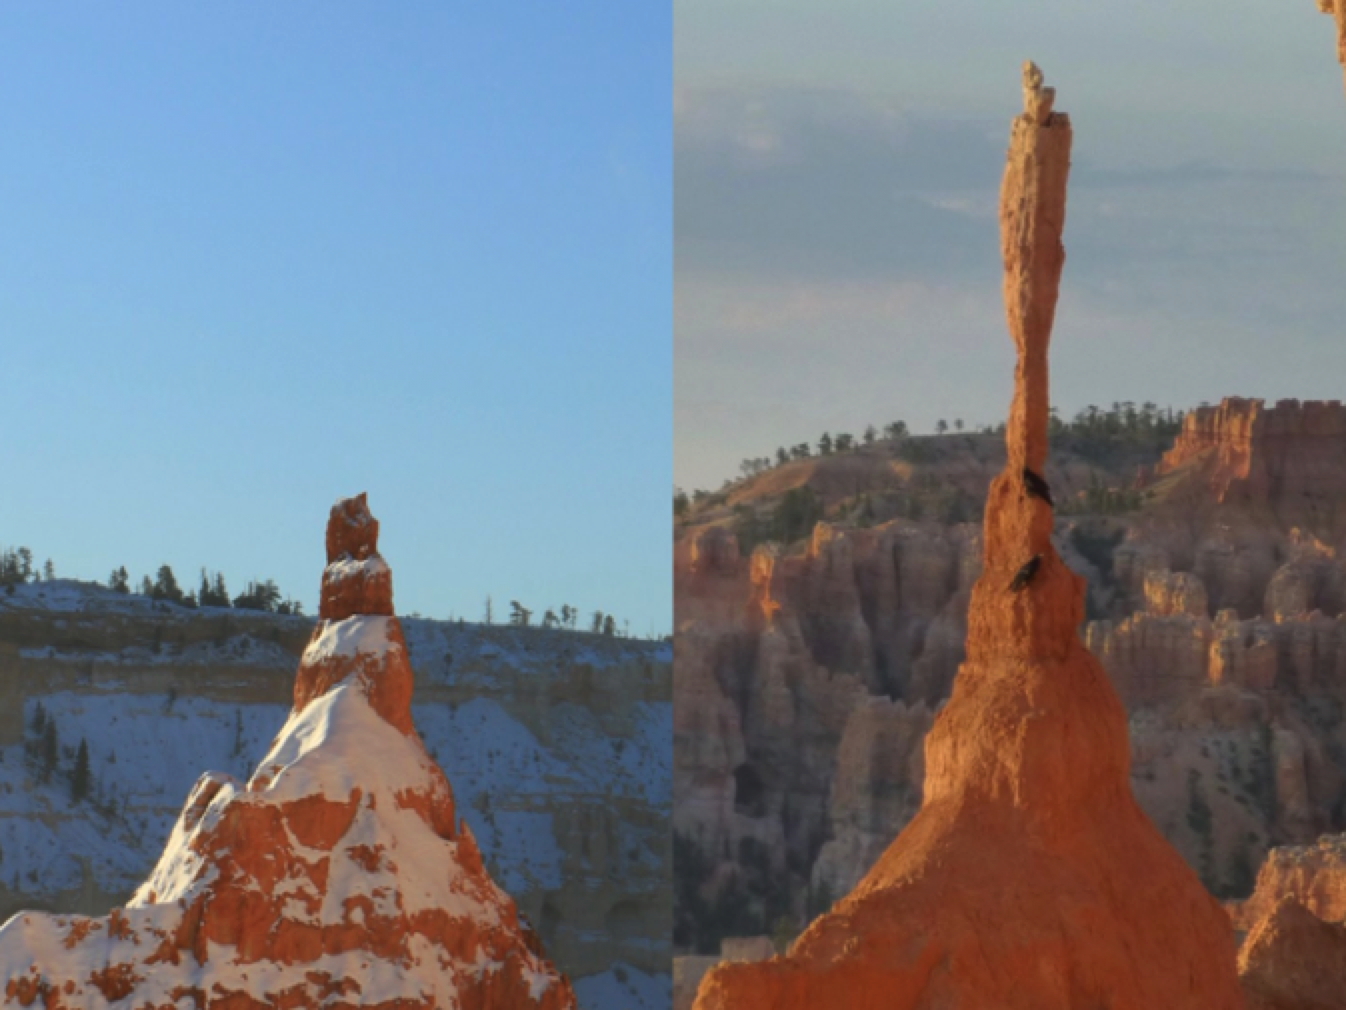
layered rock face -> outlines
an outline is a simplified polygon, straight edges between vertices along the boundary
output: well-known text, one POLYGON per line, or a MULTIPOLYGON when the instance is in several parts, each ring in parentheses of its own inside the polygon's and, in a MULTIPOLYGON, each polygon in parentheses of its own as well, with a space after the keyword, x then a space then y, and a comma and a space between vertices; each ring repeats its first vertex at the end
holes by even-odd
MULTIPOLYGON (((744 905, 759 923, 781 913, 800 918, 850 889, 895 832, 919 805, 922 768, 920 741, 931 722, 933 702, 944 696, 963 655, 966 600, 979 565, 980 536, 970 527, 942 529, 933 523, 899 523, 844 533, 823 523, 798 553, 763 546, 744 558, 731 531, 713 525, 681 539, 674 550, 678 629, 675 641, 674 829, 696 858, 684 854, 676 872, 724 917, 744 905), (694 861, 701 873, 690 881, 694 861)), ((696 945, 696 937, 682 936, 683 945, 696 945)), ((732 929, 753 929, 740 919, 732 929)))
POLYGON ((722 965, 708 974, 697 997, 698 1010, 842 1006, 861 1008, 988 1006, 1035 1008, 1193 1006, 1242 1007, 1229 919, 1141 811, 1130 792, 1126 714, 1104 671, 1075 634, 1083 615, 1083 581, 1066 567, 1052 544, 1053 508, 1028 490, 1026 470, 1043 473, 1047 450, 1048 398, 1047 349, 1064 255, 1061 243, 1072 129, 1031 63, 1025 71, 1025 112, 1015 120, 1000 205, 1007 311, 1019 358, 1008 432, 1008 467, 992 485, 985 523, 984 570, 972 593, 967 651, 950 699, 925 739, 925 796, 919 813, 852 893, 810 926, 785 957, 753 965, 722 965))
POLYGON ((1338 401, 1310 401, 1284 400, 1269 408, 1258 399, 1226 398, 1218 406, 1198 408, 1186 414, 1181 434, 1156 469, 1159 477, 1185 469, 1198 470, 1210 487, 1218 504, 1241 503, 1267 506, 1282 523, 1299 522, 1319 527, 1338 518, 1313 514, 1312 509, 1325 498, 1331 500, 1346 496, 1346 408, 1338 401))
POLYGON ((247 784, 218 773, 205 773, 190 796, 157 867, 125 907, 104 918, 21 912, 0 929, 0 969, 6 1006, 97 1007, 125 1002, 140 1007, 263 1007, 572 1008, 576 1003, 569 983, 548 961, 511 899, 489 878, 470 830, 457 818, 449 783, 426 751, 411 721, 412 676, 400 622, 392 616, 390 575, 377 550, 377 527, 362 496, 335 505, 328 527, 328 566, 323 576, 322 617, 302 657, 290 717, 247 784))
POLYGON ((1342 1006, 1346 999, 1346 834, 1321 837, 1315 845, 1275 848, 1262 867, 1253 897, 1231 908, 1234 921, 1248 933, 1239 954, 1240 974, 1251 1010, 1312 1010, 1342 1006))
POLYGON ((1283 898, 1265 919, 1257 924, 1240 951, 1239 966, 1249 1010, 1333 1010, 1343 1005, 1343 995, 1346 991, 1346 925, 1324 922, 1292 898, 1283 898))
POLYGON ((1312 844, 1280 847, 1272 849, 1259 872, 1255 890, 1248 899, 1233 906, 1235 924, 1247 932, 1269 916, 1283 899, 1290 898, 1319 918, 1328 922, 1346 922, 1346 834, 1322 835, 1312 844))

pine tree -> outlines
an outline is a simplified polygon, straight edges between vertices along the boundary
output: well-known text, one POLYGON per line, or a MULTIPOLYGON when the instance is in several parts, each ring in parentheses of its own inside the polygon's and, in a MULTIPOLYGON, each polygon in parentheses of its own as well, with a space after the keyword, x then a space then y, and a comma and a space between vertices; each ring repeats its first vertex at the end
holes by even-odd
POLYGON ((167 601, 180 604, 184 602, 184 594, 170 566, 166 564, 160 567, 155 581, 151 588, 150 594, 154 599, 167 601))
POLYGON ((275 612, 281 599, 281 593, 273 580, 268 579, 262 582, 250 581, 245 592, 234 598, 233 603, 234 608, 271 612, 275 612))
POLYGON ((54 718, 48 718, 45 723, 40 748, 40 769, 39 774, 40 780, 44 783, 48 781, 55 770, 59 759, 59 741, 54 718))
POLYGON ((71 779, 71 791, 72 799, 76 802, 81 802, 88 797, 90 785, 90 768, 87 741, 81 738, 71 779))

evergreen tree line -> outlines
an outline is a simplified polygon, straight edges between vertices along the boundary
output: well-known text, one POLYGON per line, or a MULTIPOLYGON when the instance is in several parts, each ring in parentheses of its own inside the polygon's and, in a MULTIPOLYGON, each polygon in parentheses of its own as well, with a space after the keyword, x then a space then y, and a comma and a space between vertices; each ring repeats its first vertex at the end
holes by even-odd
POLYGON ((53 563, 50 559, 46 560, 40 569, 34 567, 32 551, 27 547, 0 549, 0 585, 10 586, 31 581, 52 581, 56 577, 53 563))
MULTIPOLYGON (((1160 452, 1180 431, 1185 413, 1146 402, 1138 406, 1133 401, 1117 401, 1107 410, 1092 404, 1077 412, 1071 420, 1063 420, 1054 407, 1049 418, 1049 436, 1085 457, 1100 458, 1117 449, 1137 449, 1152 452, 1160 452)), ((824 432, 815 443, 803 442, 787 447, 778 447, 773 455, 747 459, 740 462, 740 478, 747 479, 797 460, 855 451, 874 444, 880 438, 898 443, 893 452, 907 462, 928 463, 938 458, 938 450, 930 444, 911 440, 907 422, 899 420, 884 425, 881 431, 870 423, 858 439, 853 434, 824 432)), ((690 495, 675 487, 673 504, 675 517, 683 518, 694 504, 719 497, 705 490, 696 490, 690 495)), ((979 434, 1004 434, 1007 426, 1002 422, 994 426, 980 425, 974 429, 979 434)), ((939 418, 934 427, 937 437, 950 432, 950 422, 939 418)), ((959 417, 952 422, 953 432, 964 433, 966 423, 959 417)), ((734 482, 728 478, 726 487, 734 482)))
MULTIPOLYGON (((223 607, 303 616, 302 605, 299 601, 285 597, 272 579, 249 581, 243 593, 231 597, 222 574, 201 569, 199 586, 191 591, 183 589, 171 567, 166 564, 161 566, 153 579, 145 575, 133 591, 128 570, 122 565, 111 572, 106 583, 107 587, 122 594, 139 595, 188 607, 223 607)), ((48 558, 40 568, 35 567, 31 548, 21 547, 0 549, 0 586, 9 587, 30 582, 53 581, 56 576, 53 562, 48 558)))
POLYGON ((824 503, 807 485, 788 490, 769 511, 760 511, 752 505, 738 505, 735 510, 735 528, 741 553, 747 555, 759 544, 770 542, 789 544, 811 535, 815 524, 824 517, 824 503))
MULTIPOLYGON (((285 598, 273 580, 249 581, 244 592, 231 598, 222 574, 201 569, 199 586, 194 590, 184 591, 170 566, 165 564, 160 567, 154 579, 146 575, 142 579, 135 593, 159 601, 165 601, 186 607, 223 607, 283 614, 303 615, 302 604, 296 600, 285 598)), ((125 594, 132 594, 129 576, 125 567, 119 567, 110 574, 107 584, 114 591, 125 594)))

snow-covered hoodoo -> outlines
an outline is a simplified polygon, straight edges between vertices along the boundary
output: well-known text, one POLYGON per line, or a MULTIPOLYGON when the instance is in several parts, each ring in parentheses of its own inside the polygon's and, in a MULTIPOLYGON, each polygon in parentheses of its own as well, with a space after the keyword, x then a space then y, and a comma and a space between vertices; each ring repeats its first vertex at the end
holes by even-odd
POLYGON ((509 897, 490 879, 469 829, 457 818, 448 780, 426 752, 411 720, 412 673, 400 624, 392 611, 391 573, 377 551, 378 526, 362 495, 336 503, 329 519, 320 621, 300 664, 291 716, 247 784, 217 773, 204 773, 190 795, 159 863, 128 904, 103 918, 21 912, 0 928, 0 1006, 63 1008, 339 1008, 372 1007, 436 1010, 570 1010, 576 1005, 570 983, 549 963, 509 897))

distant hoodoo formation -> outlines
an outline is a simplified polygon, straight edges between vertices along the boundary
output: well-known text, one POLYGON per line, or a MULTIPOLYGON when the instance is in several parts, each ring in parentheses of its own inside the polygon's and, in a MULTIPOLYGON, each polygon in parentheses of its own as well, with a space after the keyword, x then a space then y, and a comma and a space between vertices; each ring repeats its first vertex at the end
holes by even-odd
POLYGON ((813 923, 784 957, 753 964, 721 964, 707 975, 697 995, 696 1010, 983 1007, 1042 1010, 1105 1006, 1118 1010, 1187 1007, 1227 1010, 1243 1007, 1230 919, 1140 809, 1130 791, 1127 716, 1104 670, 1076 635, 1084 613, 1084 582, 1066 567, 1052 544, 1053 510, 1045 481, 1049 403, 1047 351, 1064 257, 1062 242, 1072 129, 1034 65, 1025 68, 1025 111, 1014 122, 1000 203, 1008 324, 1018 351, 1015 390, 1007 432, 1008 464, 990 489, 984 527, 984 569, 972 593, 966 656, 949 699, 926 738, 922 809, 852 893, 813 923))
POLYGON ((1229 397, 1216 406, 1195 408, 1185 416, 1181 432, 1156 469, 1159 476, 1190 468, 1203 475, 1218 503, 1270 507, 1283 519, 1321 520, 1325 517, 1292 515, 1298 510, 1346 497, 1346 407, 1339 401, 1311 401, 1283 400, 1268 408, 1262 400, 1229 397))
POLYGON ((548 961, 510 898, 490 879, 468 826, 457 819, 450 784, 426 751, 411 721, 412 673, 400 624, 393 614, 390 570, 377 551, 378 527, 362 495, 336 503, 329 520, 320 617, 297 674, 292 714, 247 784, 208 771, 193 788, 157 867, 127 905, 104 918, 20 912, 0 928, 0 1006, 59 1008, 137 1007, 248 1010, 266 1007, 500 1010, 572 1010, 576 1003, 570 984, 548 961))

